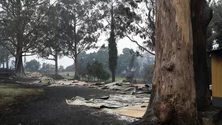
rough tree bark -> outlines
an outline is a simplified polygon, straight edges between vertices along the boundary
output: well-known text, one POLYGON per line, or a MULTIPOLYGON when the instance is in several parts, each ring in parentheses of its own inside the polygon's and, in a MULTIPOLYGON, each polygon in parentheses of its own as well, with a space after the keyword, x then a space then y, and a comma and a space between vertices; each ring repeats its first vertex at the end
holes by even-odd
POLYGON ((55 75, 58 75, 58 53, 59 52, 55 51, 55 57, 54 55, 55 63, 55 75))
POLYGON ((74 61, 75 74, 74 78, 75 80, 79 80, 78 67, 78 60, 77 62, 78 58, 77 60, 78 56, 78 55, 75 54, 74 61))
POLYGON ((77 39, 77 35, 76 31, 77 25, 76 16, 74 19, 74 44, 75 42, 74 47, 74 56, 73 54, 74 58, 74 62, 75 74, 74 79, 79 80, 78 67, 78 58, 77 60, 78 56, 78 52, 77 48, 78 50, 77 45, 79 41, 77 39))
POLYGON ((21 76, 19 77, 24 77, 25 75, 23 63, 23 61, 22 56, 23 58, 22 53, 22 47, 18 46, 16 52, 16 54, 15 59, 16 57, 15 62, 15 71, 16 75, 21 76))
POLYGON ((15 71, 16 75, 21 76, 19 77, 24 77, 25 75, 23 63, 22 56, 22 54, 17 54, 16 58, 15 67, 15 71))
MULTIPOLYGON (((146 113, 143 118, 143 120, 138 124, 144 124, 160 122, 163 123, 175 124, 184 125, 195 125, 200 124, 196 107, 196 95, 194 74, 193 53, 193 37, 191 15, 191 8, 196 0, 157 0, 156 3, 157 7, 156 28, 156 38, 155 47, 156 59, 153 80, 153 91, 151 97, 149 106, 146 113)), ((202 4, 200 1, 198 4, 202 4)))
POLYGON ((5 67, 5 62, 2 63, 3 67, 4 69, 5 67))
POLYGON ((210 107, 210 103, 209 78, 209 74, 207 64, 206 42, 206 37, 207 27, 212 17, 212 11, 205 0, 192 0, 191 5, 191 12, 192 18, 191 16, 192 21, 193 39, 194 43, 193 44, 193 50, 194 70, 194 75, 196 88, 197 100, 197 107, 198 111, 203 111, 210 107))
POLYGON ((7 56, 6 59, 6 68, 9 69, 9 56, 7 56))

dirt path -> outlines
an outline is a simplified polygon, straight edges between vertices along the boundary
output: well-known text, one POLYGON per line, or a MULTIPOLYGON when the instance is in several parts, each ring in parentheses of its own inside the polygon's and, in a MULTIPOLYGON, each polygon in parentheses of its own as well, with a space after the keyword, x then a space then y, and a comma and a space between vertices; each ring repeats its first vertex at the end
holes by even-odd
POLYGON ((100 90, 93 89, 81 87, 72 87, 68 86, 70 87, 44 87, 44 88, 46 95, 40 99, 37 100, 24 105, 22 107, 20 112, 14 112, 10 114, 8 114, 4 116, 0 116, 0 124, 5 125, 19 125, 17 124, 24 125, 125 125, 130 124, 125 121, 119 121, 115 116, 106 114, 99 111, 99 110, 86 107, 82 106, 70 106, 66 104, 65 99, 69 99, 72 97, 77 96, 81 96, 86 98, 87 99, 98 97, 109 94, 109 92, 105 92, 100 90))

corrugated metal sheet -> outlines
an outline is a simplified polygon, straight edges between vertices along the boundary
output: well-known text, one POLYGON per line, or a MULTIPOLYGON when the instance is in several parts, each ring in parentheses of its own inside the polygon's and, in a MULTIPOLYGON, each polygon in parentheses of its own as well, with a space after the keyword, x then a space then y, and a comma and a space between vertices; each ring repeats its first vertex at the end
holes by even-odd
POLYGON ((217 97, 221 97, 222 99, 222 53, 220 52, 213 52, 211 56, 211 60, 212 72, 212 96, 217 97))

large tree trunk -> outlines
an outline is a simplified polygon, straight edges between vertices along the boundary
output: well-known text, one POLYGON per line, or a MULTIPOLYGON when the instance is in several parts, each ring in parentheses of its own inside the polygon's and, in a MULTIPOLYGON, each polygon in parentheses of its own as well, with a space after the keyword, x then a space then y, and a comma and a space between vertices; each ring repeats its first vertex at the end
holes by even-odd
POLYGON ((192 0, 191 6, 192 14, 192 21, 193 39, 194 43, 193 45, 193 49, 194 71, 194 75, 196 88, 197 98, 197 107, 199 111, 201 111, 205 110, 210 106, 210 102, 209 79, 209 74, 207 64, 206 42, 206 37, 207 27, 212 17, 212 11, 208 6, 207 2, 204 0, 192 0))
POLYGON ((22 33, 20 32, 16 34, 17 38, 16 36, 17 40, 16 52, 15 59, 15 71, 16 75, 18 75, 20 77, 24 77, 25 75, 25 73, 23 63, 23 58, 21 57, 23 57, 22 53, 23 55, 22 48, 23 43, 22 40, 22 36, 21 38, 22 34, 21 36, 22 33))
POLYGON ((16 55, 15 67, 15 71, 16 75, 21 76, 19 77, 24 77, 25 75, 23 64, 22 55, 21 51, 20 53, 19 51, 16 55))
POLYGON ((9 56, 7 54, 6 61, 6 68, 9 69, 9 56))
POLYGON ((54 56, 55 60, 55 75, 58 75, 58 54, 56 50, 55 57, 54 56))
POLYGON ((157 0, 156 4, 157 6, 156 38, 155 47, 156 59, 153 80, 153 90, 149 106, 153 111, 148 109, 144 117, 145 119, 150 117, 153 113, 160 123, 166 123, 183 125, 191 125, 200 124, 198 118, 198 114, 196 108, 196 96, 194 76, 193 59, 193 36, 192 32, 191 11, 191 0, 157 0))
POLYGON ((74 19, 74 44, 75 42, 74 49, 74 56, 73 54, 74 58, 74 62, 75 74, 74 79, 79 80, 78 67, 78 58, 77 60, 78 56, 78 47, 77 46, 79 42, 77 39, 77 35, 76 30, 77 26, 75 25, 77 25, 76 16, 74 19))
POLYGON ((1 64, 3 64, 3 68, 5 68, 5 61, 1 64))
POLYGON ((74 79, 79 80, 78 67, 78 63, 77 59, 78 57, 79 56, 75 55, 74 62, 75 74, 74 79))

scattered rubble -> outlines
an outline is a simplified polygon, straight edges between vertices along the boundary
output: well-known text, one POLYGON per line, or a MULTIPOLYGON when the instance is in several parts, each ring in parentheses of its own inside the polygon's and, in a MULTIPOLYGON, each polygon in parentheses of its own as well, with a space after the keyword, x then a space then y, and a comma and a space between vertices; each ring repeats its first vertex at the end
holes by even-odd
POLYGON ((39 78, 44 76, 40 73, 38 72, 27 72, 26 74, 28 78, 39 78))
POLYGON ((79 81, 78 80, 74 80, 73 83, 78 83, 79 81))
POLYGON ((110 109, 103 109, 102 111, 108 114, 110 114, 114 115, 120 120, 124 120, 132 123, 133 122, 140 120, 137 118, 124 115, 116 113, 110 109))
POLYGON ((37 80, 29 84, 34 84, 47 85, 51 85, 56 83, 54 79, 49 77, 43 76, 41 77, 37 80))
POLYGON ((129 95, 115 94, 113 95, 100 97, 100 99, 94 99, 86 100, 85 98, 77 96, 73 98, 70 100, 66 100, 66 103, 70 105, 79 105, 86 106, 94 108, 101 109, 106 112, 113 114, 117 114, 119 115, 133 118, 135 120, 142 117, 144 114, 146 110, 146 106, 148 105, 149 100, 149 96, 143 96, 129 95))
POLYGON ((73 98, 70 100, 66 100, 66 102, 70 105, 82 105, 95 108, 118 108, 122 107, 131 106, 139 105, 143 103, 148 103, 149 99, 149 97, 139 97, 132 95, 126 95, 117 94, 113 95, 110 95, 109 98, 101 99, 94 99, 86 100, 85 98, 77 96, 73 98))
POLYGON ((145 86, 145 84, 134 84, 127 82, 111 82, 113 83, 97 82, 95 83, 82 81, 74 80, 69 80, 65 79, 59 80, 54 80, 54 79, 50 77, 42 76, 36 81, 32 83, 36 84, 40 84, 54 86, 81 86, 98 89, 101 89, 105 91, 107 90, 109 91, 113 91, 120 94, 130 95, 141 94, 150 94, 152 88, 148 86, 145 86))
POLYGON ((95 88, 105 90, 109 90, 114 91, 121 94, 132 94, 130 95, 137 94, 150 94, 151 92, 151 87, 147 87, 143 84, 134 84, 127 82, 115 82, 111 83, 107 83, 109 84, 102 83, 98 83, 90 84, 89 82, 88 87, 93 88, 95 88))
POLYGON ((68 80, 65 79, 61 80, 57 80, 54 82, 56 83, 50 86, 68 86, 66 85, 73 86, 82 86, 91 88, 100 89, 106 91, 113 91, 120 94, 132 95, 139 94, 150 94, 151 92, 151 87, 147 87, 143 84, 134 84, 127 82, 111 82, 113 83, 98 82, 94 83, 81 81, 73 80, 68 80))
POLYGON ((40 77, 39 81, 40 79, 40 83, 49 85, 54 84, 55 84, 55 83, 54 79, 49 77, 43 76, 44 77, 40 77))
POLYGON ((151 91, 151 87, 147 86, 143 84, 134 84, 127 82, 111 82, 113 83, 98 82, 94 83, 81 81, 73 80, 61 79, 63 80, 53 80, 53 79, 49 77, 43 76, 35 83, 39 84, 43 84, 51 86, 49 87, 58 86, 74 86, 85 87, 104 90, 105 91, 112 91, 118 94, 112 94, 108 96, 103 96, 98 98, 94 98, 87 100, 85 98, 78 96, 66 100, 66 103, 70 105, 82 106, 86 106, 95 108, 100 109, 104 112, 113 114, 118 116, 118 118, 126 120, 130 122, 131 121, 135 121, 142 117, 144 114, 149 101, 151 91))
POLYGON ((102 110, 108 111, 107 110, 112 113, 114 114, 118 114, 131 117, 139 119, 142 118, 142 117, 144 114, 146 110, 148 103, 144 103, 137 105, 133 106, 129 106, 115 109, 109 109, 107 108, 102 110))
POLYGON ((87 100, 84 98, 79 96, 75 97, 70 100, 66 100, 67 104, 72 105, 81 105, 95 108, 102 109, 102 111, 106 112, 110 114, 118 115, 121 119, 124 119, 130 122, 131 121, 135 121, 141 118, 144 114, 146 110, 149 101, 151 89, 150 87, 147 87, 143 84, 134 84, 127 82, 119 82, 107 83, 101 82, 103 83, 80 83, 82 84, 77 83, 73 84, 76 85, 85 86, 90 88, 101 89, 105 91, 113 91, 118 94, 111 95, 107 96, 103 96, 97 99, 93 99, 87 100))

